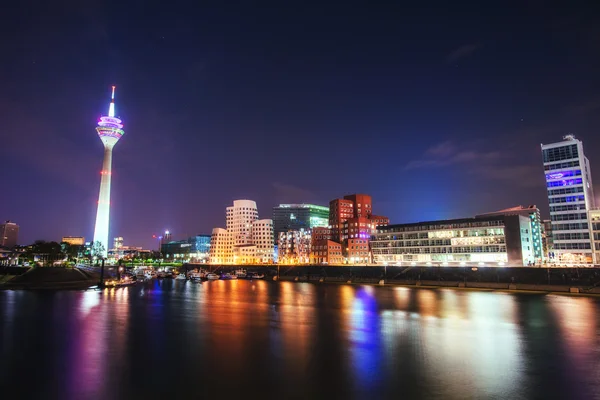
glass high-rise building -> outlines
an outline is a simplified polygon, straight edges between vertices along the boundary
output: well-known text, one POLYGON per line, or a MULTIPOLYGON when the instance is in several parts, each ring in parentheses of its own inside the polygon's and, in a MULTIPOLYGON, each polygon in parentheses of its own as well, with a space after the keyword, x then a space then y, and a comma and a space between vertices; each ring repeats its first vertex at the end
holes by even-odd
POLYGON ((588 217, 589 212, 595 205, 589 160, 585 156, 582 142, 571 135, 566 135, 561 142, 541 145, 551 220, 554 252, 554 262, 567 265, 586 264, 593 264, 593 256, 588 217))
POLYGON ((328 226, 329 222, 329 207, 321 206, 310 204, 281 204, 273 208, 273 213, 274 233, 276 238, 279 238, 279 233, 291 230, 311 229, 315 227, 321 227, 328 226))

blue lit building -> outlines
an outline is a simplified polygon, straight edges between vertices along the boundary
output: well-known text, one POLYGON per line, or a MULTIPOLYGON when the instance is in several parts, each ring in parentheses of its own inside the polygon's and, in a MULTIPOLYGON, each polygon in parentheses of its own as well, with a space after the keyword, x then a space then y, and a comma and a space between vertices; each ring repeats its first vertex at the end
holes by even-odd
POLYGON ((329 225, 329 207, 321 206, 310 204, 281 204, 273 208, 274 237, 278 239, 280 232, 286 232, 290 230, 309 230, 316 227, 324 227, 329 225))
POLYGON ((184 240, 167 242, 161 245, 161 252, 165 258, 186 261, 204 262, 208 258, 210 246, 211 235, 196 235, 184 240))
POLYGON ((561 142, 541 145, 551 220, 554 250, 554 262, 565 265, 593 264, 592 241, 590 235, 589 212, 595 205, 589 160, 584 155, 583 143, 572 135, 566 135, 561 142))

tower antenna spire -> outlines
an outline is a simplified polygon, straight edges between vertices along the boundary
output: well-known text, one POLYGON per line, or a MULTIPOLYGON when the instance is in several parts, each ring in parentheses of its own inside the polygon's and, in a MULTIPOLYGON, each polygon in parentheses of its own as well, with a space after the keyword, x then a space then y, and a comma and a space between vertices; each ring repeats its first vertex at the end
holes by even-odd
POLYGON ((109 106, 109 111, 108 116, 111 117, 115 117, 115 106, 114 102, 115 90, 116 86, 112 86, 112 89, 111 102, 109 106))

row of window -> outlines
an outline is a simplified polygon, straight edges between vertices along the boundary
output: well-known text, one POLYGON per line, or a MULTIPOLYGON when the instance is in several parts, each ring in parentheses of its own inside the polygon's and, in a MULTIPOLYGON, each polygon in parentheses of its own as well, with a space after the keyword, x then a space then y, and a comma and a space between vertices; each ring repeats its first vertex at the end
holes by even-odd
POLYGON ((553 240, 577 240, 588 239, 589 241, 589 233, 557 233, 552 236, 553 240))
POLYGON ((580 250, 591 249, 591 243, 554 243, 554 249, 557 250, 580 250))
POLYGON ((551 215, 551 220, 554 221, 558 221, 579 220, 586 220, 587 218, 587 213, 576 213, 572 214, 559 214, 551 215))
POLYGON ((543 159, 544 163, 546 163, 577 158, 578 158, 578 152, 577 145, 573 144, 560 147, 547 149, 543 150, 543 159))
POLYGON ((544 168, 546 171, 560 169, 574 167, 576 167, 580 165, 578 160, 576 161, 571 161, 554 164, 550 165, 546 165, 544 168))
POLYGON ((384 233, 395 232, 404 232, 427 231, 432 231, 450 229, 457 229, 480 228, 499 226, 504 226, 503 220, 484 221, 479 221, 459 223, 440 224, 432 225, 421 225, 401 226, 383 227, 378 232, 384 233))
POLYGON ((567 230, 588 229, 588 224, 586 223, 571 223, 567 224, 552 224, 552 231, 567 230))
POLYGON ((574 179, 570 179, 557 181, 549 182, 548 181, 547 186, 548 188, 553 187, 567 186, 571 186, 575 185, 582 184, 582 178, 576 178, 574 179))
POLYGON ((579 210, 584 210, 586 209, 585 204, 570 204, 566 205, 562 205, 552 206, 550 208, 550 212, 572 211, 579 210))
POLYGON ((548 194, 549 196, 556 195, 568 194, 577 193, 583 193, 584 191, 582 186, 577 186, 579 187, 571 187, 567 188, 555 189, 548 190, 548 194))
POLYGON ((546 179, 548 180, 563 179, 567 177, 580 176, 582 175, 582 171, 579 169, 575 170, 571 170, 556 172, 546 174, 546 179))
POLYGON ((483 253, 506 253, 506 246, 480 246, 478 247, 437 247, 405 248, 397 248, 373 249, 373 254, 377 255, 386 254, 460 254, 483 253))
POLYGON ((578 195, 576 196, 570 196, 555 198, 549 198, 549 204, 566 203, 576 202, 580 201, 584 203, 585 199, 583 195, 578 195))

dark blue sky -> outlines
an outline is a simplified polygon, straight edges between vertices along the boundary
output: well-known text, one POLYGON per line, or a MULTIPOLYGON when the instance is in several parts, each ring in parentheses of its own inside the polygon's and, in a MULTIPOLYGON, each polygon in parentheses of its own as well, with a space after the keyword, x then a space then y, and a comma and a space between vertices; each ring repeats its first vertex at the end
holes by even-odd
POLYGON ((0 40, 2 50, 0 104, 4 116, 0 145, 2 180, 0 219, 11 219, 21 225, 21 244, 38 239, 58 240, 63 234, 92 236, 103 149, 94 129, 98 116, 107 111, 111 84, 117 84, 117 113, 124 121, 126 134, 114 150, 111 236, 124 236, 126 244, 150 246, 152 234, 170 228, 177 239, 225 225, 225 208, 236 198, 256 199, 261 217, 271 217, 271 207, 281 202, 314 202, 320 205, 342 195, 361 191, 373 195, 375 213, 389 216, 394 223, 467 216, 521 204, 537 204, 545 214, 547 207, 539 146, 571 132, 583 140, 595 174, 600 180, 600 25, 599 10, 589 2, 556 9, 538 0, 491 6, 480 2, 457 4, 379 2, 226 2, 132 2, 74 1, 64 2, 16 2, 0 40))

